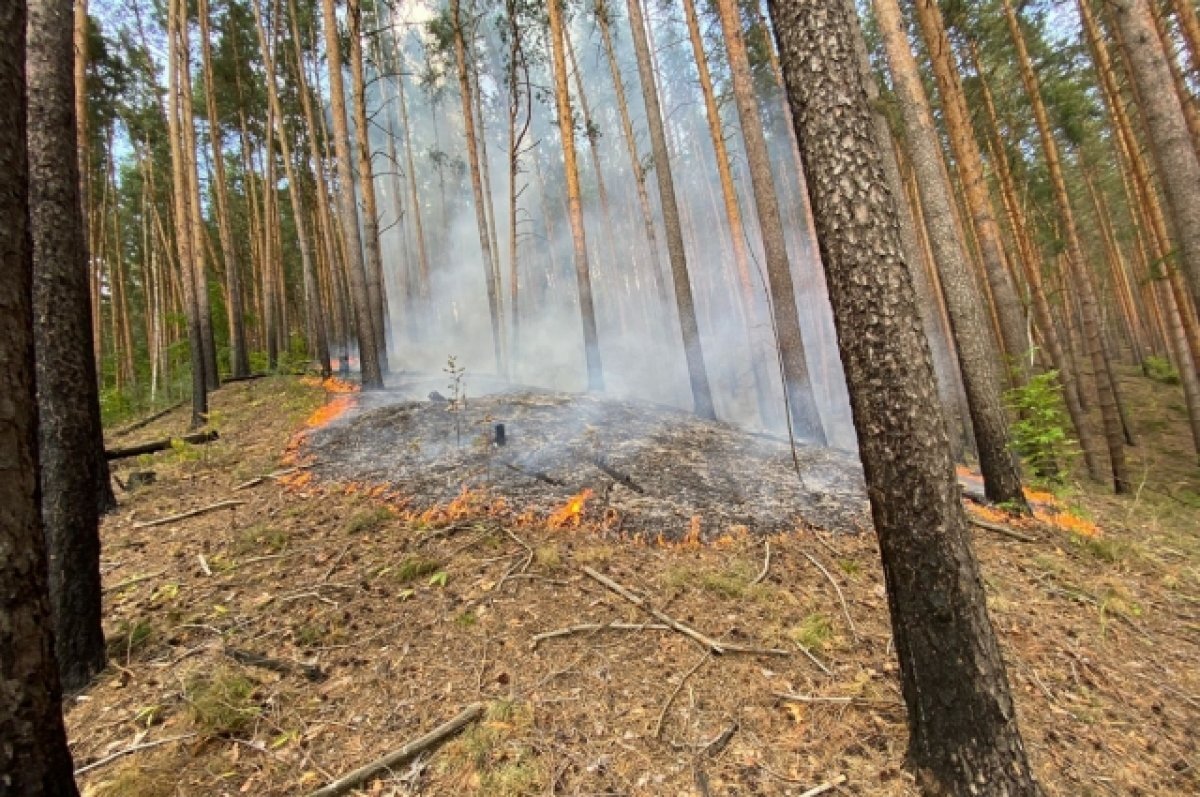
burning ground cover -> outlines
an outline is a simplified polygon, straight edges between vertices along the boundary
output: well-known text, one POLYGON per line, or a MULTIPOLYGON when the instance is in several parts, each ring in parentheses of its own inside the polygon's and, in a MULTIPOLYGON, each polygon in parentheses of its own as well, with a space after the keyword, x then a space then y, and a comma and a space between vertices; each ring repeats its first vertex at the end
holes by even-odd
POLYGON ((356 407, 305 435, 299 454, 309 462, 316 479, 386 487, 416 512, 452 502, 466 490, 503 500, 515 514, 531 513, 555 527, 585 522, 616 534, 649 540, 712 539, 739 533, 771 534, 807 527, 851 532, 865 527, 867 506, 859 466, 853 454, 798 444, 794 454, 788 442, 653 404, 585 395, 512 388, 460 401, 441 397, 436 379, 409 379, 397 390, 361 397, 356 407))

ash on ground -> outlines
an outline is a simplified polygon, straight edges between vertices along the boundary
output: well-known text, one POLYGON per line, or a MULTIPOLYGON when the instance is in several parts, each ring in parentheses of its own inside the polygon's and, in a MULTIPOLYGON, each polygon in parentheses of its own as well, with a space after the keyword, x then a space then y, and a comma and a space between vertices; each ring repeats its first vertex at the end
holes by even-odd
POLYGON ((794 454, 788 441, 697 418, 682 411, 648 403, 489 384, 489 394, 457 401, 441 380, 406 379, 398 389, 360 394, 356 408, 327 426, 310 432, 304 444, 317 480, 389 485, 417 511, 449 503, 466 488, 504 499, 513 512, 549 516, 586 490, 592 491, 582 517, 625 535, 674 540, 697 534, 705 542, 743 528, 754 534, 773 534, 810 526, 836 532, 855 532, 871 526, 860 466, 854 454, 798 443, 794 454))

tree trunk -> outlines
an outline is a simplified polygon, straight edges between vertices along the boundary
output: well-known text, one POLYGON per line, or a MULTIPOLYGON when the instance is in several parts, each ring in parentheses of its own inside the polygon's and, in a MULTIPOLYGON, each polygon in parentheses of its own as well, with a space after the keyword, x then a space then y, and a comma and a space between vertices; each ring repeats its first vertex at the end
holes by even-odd
POLYGON ((371 147, 366 108, 361 31, 361 5, 359 0, 347 0, 347 15, 349 50, 348 56, 352 81, 352 98, 358 161, 358 174, 363 198, 362 225, 367 257, 367 285, 380 369, 383 374, 388 373, 389 365, 387 342, 387 317, 388 313, 378 222, 379 216, 375 189, 371 147))
POLYGON ((1008 422, 1000 391, 1005 380, 996 367, 1003 361, 993 339, 984 300, 979 290, 962 241, 958 237, 953 223, 954 213, 949 187, 945 181, 938 139, 916 60, 912 53, 897 0, 874 0, 874 8, 907 133, 905 140, 908 145, 930 237, 952 325, 988 499, 1028 513, 1017 466, 1009 448, 1008 422))
POLYGON ((767 366, 770 361, 764 338, 755 334, 755 297, 744 225, 713 85, 706 57, 694 0, 684 0, 683 4, 694 58, 696 62, 704 102, 709 135, 713 146, 734 263, 739 304, 743 316, 759 414, 764 425, 770 427, 778 416, 770 402, 771 393, 767 366))
POLYGON ((1066 262, 1075 275, 1074 285, 1079 295, 1085 347, 1093 368, 1115 492, 1123 493, 1131 489, 1124 454, 1124 431, 1116 398, 1117 384, 1108 378, 1107 356, 1104 346, 1093 279, 1089 264, 1085 259, 1067 189, 1058 147, 1031 63, 1017 16, 1009 0, 1003 0, 1008 25, 1016 50, 1021 77, 1032 106, 1045 157, 1065 244, 1066 262))
MULTIPOLYGON (((1001 342, 1016 371, 1012 375, 1018 385, 1027 381, 1026 367, 1028 347, 1025 314, 1006 263, 1003 245, 984 174, 983 160, 975 136, 950 41, 936 0, 918 0, 913 3, 931 61, 941 101, 942 112, 964 196, 975 229, 984 271, 990 288, 1002 338, 1001 342)), ((1007 384, 1009 375, 1001 373, 1002 380, 1007 384)))
POLYGON ((558 122, 562 144, 568 204, 568 217, 571 229, 586 362, 588 391, 604 391, 604 381, 593 298, 592 281, 587 250, 574 136, 574 123, 569 94, 563 31, 558 0, 549 0, 547 5, 552 54, 552 66, 558 122))
POLYGON ((968 540, 968 522, 960 500, 927 344, 921 333, 915 295, 896 232, 896 214, 872 136, 860 134, 873 128, 867 96, 857 64, 857 20, 849 1, 771 0, 770 4, 798 137, 808 174, 819 245, 826 273, 884 570, 904 696, 909 709, 909 760, 928 795, 1038 795, 1019 733, 1001 653, 987 613, 983 583, 968 540))
POLYGON ((224 159, 223 138, 218 113, 212 63, 208 0, 199 0, 198 14, 201 38, 201 53, 209 134, 213 157, 213 173, 214 183, 212 190, 216 200, 216 212, 220 243, 225 269, 228 292, 228 313, 231 376, 236 377, 248 376, 250 368, 244 328, 244 312, 242 304, 241 267, 233 238, 224 159))
POLYGON ((413 214, 420 278, 420 295, 425 304, 425 311, 432 319, 434 310, 429 305, 431 293, 430 278, 430 267, 424 229, 423 214, 417 189, 416 174, 412 148, 412 138, 410 130, 403 75, 397 77, 397 100, 400 106, 401 121, 403 130, 408 183, 410 194, 410 207, 413 214))
POLYGON ((1193 300, 1200 308, 1200 163, 1186 124, 1180 97, 1171 87, 1172 80, 1161 41, 1155 31, 1148 0, 1119 0, 1115 3, 1114 16, 1126 45, 1130 72, 1141 98, 1141 106, 1173 226, 1178 247, 1178 262, 1189 281, 1193 300))
POLYGON ((78 172, 72 56, 72 10, 70 0, 31 0, 28 11, 28 134, 30 226, 33 250, 36 345, 42 515, 48 557, 51 606, 55 632, 55 648, 63 687, 72 691, 83 687, 106 666, 105 642, 101 625, 101 594, 99 522, 100 511, 115 507, 104 457, 96 370, 92 345, 86 244, 78 172), (97 502, 78 498, 95 494, 97 485, 105 485, 97 502))
MULTIPOLYGON (((26 22, 24 2, 0 2, 0 219, 0 352, 0 507, 0 630, 0 780, 4 794, 14 797, 78 797, 61 712, 61 693, 54 655, 46 577, 47 565, 39 503, 38 406, 35 384, 34 331, 34 266, 28 195, 30 174, 26 158, 25 61, 26 22)), ((70 5, 58 0, 55 9, 36 6, 30 18, 35 48, 30 77, 37 83, 49 76, 37 76, 38 66, 60 72, 50 104, 58 114, 58 129, 34 132, 35 141, 47 133, 68 147, 75 134, 71 118, 70 5), (57 48, 56 60, 47 62, 46 48, 57 48)), ((71 151, 57 166, 60 172, 52 188, 58 202, 67 201, 74 226, 66 231, 74 246, 72 263, 64 265, 64 272, 79 268, 83 250, 76 153, 71 151), (60 184, 65 176, 76 182, 68 187, 60 184)), ((74 345, 91 346, 89 334, 74 333, 74 345)), ((90 482, 82 487, 85 497, 94 493, 90 482)), ((85 323, 86 314, 73 320, 85 323)))
POLYGON ((765 258, 777 344, 779 348, 792 433, 801 438, 822 445, 826 440, 807 365, 791 268, 786 246, 770 160, 752 81, 748 57, 740 28, 740 20, 735 0, 714 0, 726 44, 734 94, 741 126, 765 258))
POLYGON ((382 365, 377 347, 367 273, 363 260, 363 248, 359 225, 347 118, 340 43, 333 0, 322 0, 324 36, 327 56, 334 133, 335 157, 337 168, 342 237, 349 290, 353 307, 359 353, 362 385, 366 390, 383 388, 382 365))
POLYGON ((183 303, 186 311, 192 375, 192 409, 191 426, 195 428, 205 424, 208 410, 202 331, 194 272, 193 245, 191 236, 187 166, 180 126, 182 95, 180 82, 189 79, 186 70, 180 66, 180 37, 177 30, 181 24, 179 5, 182 0, 168 0, 168 121, 172 167, 172 185, 176 243, 180 267, 183 303))
MULTIPOLYGON (((465 136, 479 239, 484 269, 493 343, 494 360, 498 375, 505 373, 505 360, 502 345, 500 287, 497 283, 495 263, 488 226, 472 100, 472 91, 465 39, 459 7, 459 0, 451 0, 450 5, 451 18, 454 30, 454 43, 465 136)), ((589 359, 589 379, 592 364, 589 359)))
POLYGON ((314 348, 322 376, 327 377, 332 374, 327 329, 310 242, 308 225, 301 195, 301 186, 292 157, 291 141, 285 123, 276 85, 276 76, 274 20, 269 42, 257 1, 252 2, 261 56, 263 60, 268 101, 275 124, 274 129, 284 164, 297 239, 297 245, 300 250, 307 322, 307 326, 314 338, 309 342, 314 348))

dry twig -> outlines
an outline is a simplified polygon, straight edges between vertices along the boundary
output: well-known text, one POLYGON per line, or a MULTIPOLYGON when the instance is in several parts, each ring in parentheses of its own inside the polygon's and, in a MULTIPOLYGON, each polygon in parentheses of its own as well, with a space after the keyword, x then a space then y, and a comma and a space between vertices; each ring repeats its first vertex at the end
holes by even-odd
POLYGON ((661 736, 666 715, 670 707, 687 681, 705 664, 706 664, 714 653, 710 648, 704 655, 681 679, 664 704, 657 719, 654 734, 655 739, 661 738, 661 736))
POLYGON ((804 551, 802 553, 814 566, 818 568, 833 587, 839 600, 842 609, 852 635, 857 643, 859 639, 859 635, 850 613, 843 593, 836 581, 829 572, 815 557, 804 551))
POLYGON ((717 641, 686 625, 650 605, 646 600, 623 586, 591 568, 584 566, 583 572, 607 588, 657 619, 677 632, 691 639, 718 656, 727 653, 741 653, 755 655, 791 655, 788 651, 772 649, 746 647, 717 641))
POLYGON ((235 508, 247 502, 240 500, 226 500, 189 511, 149 521, 135 523, 133 528, 141 529, 159 526, 205 514, 211 512, 229 508, 235 508))
POLYGON ((971 524, 979 528, 1019 541, 1027 543, 1034 543, 1039 541, 1038 538, 1018 532, 1008 527, 990 522, 971 516, 969 520, 971 524))
POLYGON ((298 471, 302 468, 298 466, 272 472, 249 480, 234 487, 233 491, 240 491, 257 486, 269 480, 275 480, 298 471))
POLYGON ((764 542, 765 551, 764 562, 761 570, 757 576, 751 581, 751 586, 761 583, 767 576, 771 562, 771 548, 769 540, 764 542))
POLYGON ((132 745, 75 770, 74 775, 78 776, 103 766, 128 755, 174 742, 183 741, 193 738, 198 734, 192 733, 132 745))
POLYGON ((658 631, 673 630, 670 626, 663 624, 651 624, 615 623, 602 624, 590 623, 571 626, 537 634, 531 639, 531 649, 536 649, 541 642, 552 639, 583 633, 588 633, 606 630, 619 630, 632 631, 653 630, 658 631))
POLYGON ((468 706, 454 718, 421 737, 406 744, 397 750, 346 775, 309 794, 308 797, 339 797, 359 787, 383 773, 408 762, 422 753, 434 749, 460 732, 468 725, 478 720, 484 712, 484 704, 475 703, 468 706))
POLYGON ((774 696, 779 699, 787 702, 806 703, 818 703, 880 707, 904 707, 900 701, 882 700, 845 696, 831 696, 805 695, 777 692, 774 696))

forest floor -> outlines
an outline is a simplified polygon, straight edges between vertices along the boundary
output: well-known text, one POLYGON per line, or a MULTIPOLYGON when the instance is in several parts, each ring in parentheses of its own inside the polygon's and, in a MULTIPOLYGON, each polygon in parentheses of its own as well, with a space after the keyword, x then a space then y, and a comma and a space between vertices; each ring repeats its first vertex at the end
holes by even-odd
MULTIPOLYGON (((916 794, 903 765, 906 734, 875 537, 806 529, 768 539, 749 535, 715 544, 636 544, 582 528, 552 528, 544 522, 501 523, 485 505, 467 501, 422 515, 398 511, 362 485, 316 485, 301 471, 244 485, 294 464, 296 435, 331 397, 315 382, 283 377, 227 385, 211 397, 219 441, 125 461, 114 472, 126 484, 132 471, 155 471, 155 483, 119 493, 121 508, 103 523, 104 612, 112 664, 87 691, 66 700, 67 725, 85 794, 109 797, 188 795, 303 795, 421 735, 479 701, 484 717, 440 750, 363 787, 371 795, 916 794), (656 621, 585 573, 586 566, 647 598, 654 607, 718 640, 785 651, 784 655, 713 654, 679 633, 645 626, 656 621), (228 500, 239 505, 154 527, 137 524, 228 500), (533 642, 537 634, 592 623, 600 628, 533 642)), ((1200 485, 1179 390, 1130 374, 1123 378, 1140 444, 1130 452, 1140 484, 1134 497, 1116 498, 1080 485, 1060 496, 1078 522, 1023 527, 1024 540, 977 528, 975 540, 1029 751, 1038 775, 1050 795, 1174 795, 1200 792, 1200 485)), ((110 446, 182 433, 188 417, 182 408, 110 446)))

